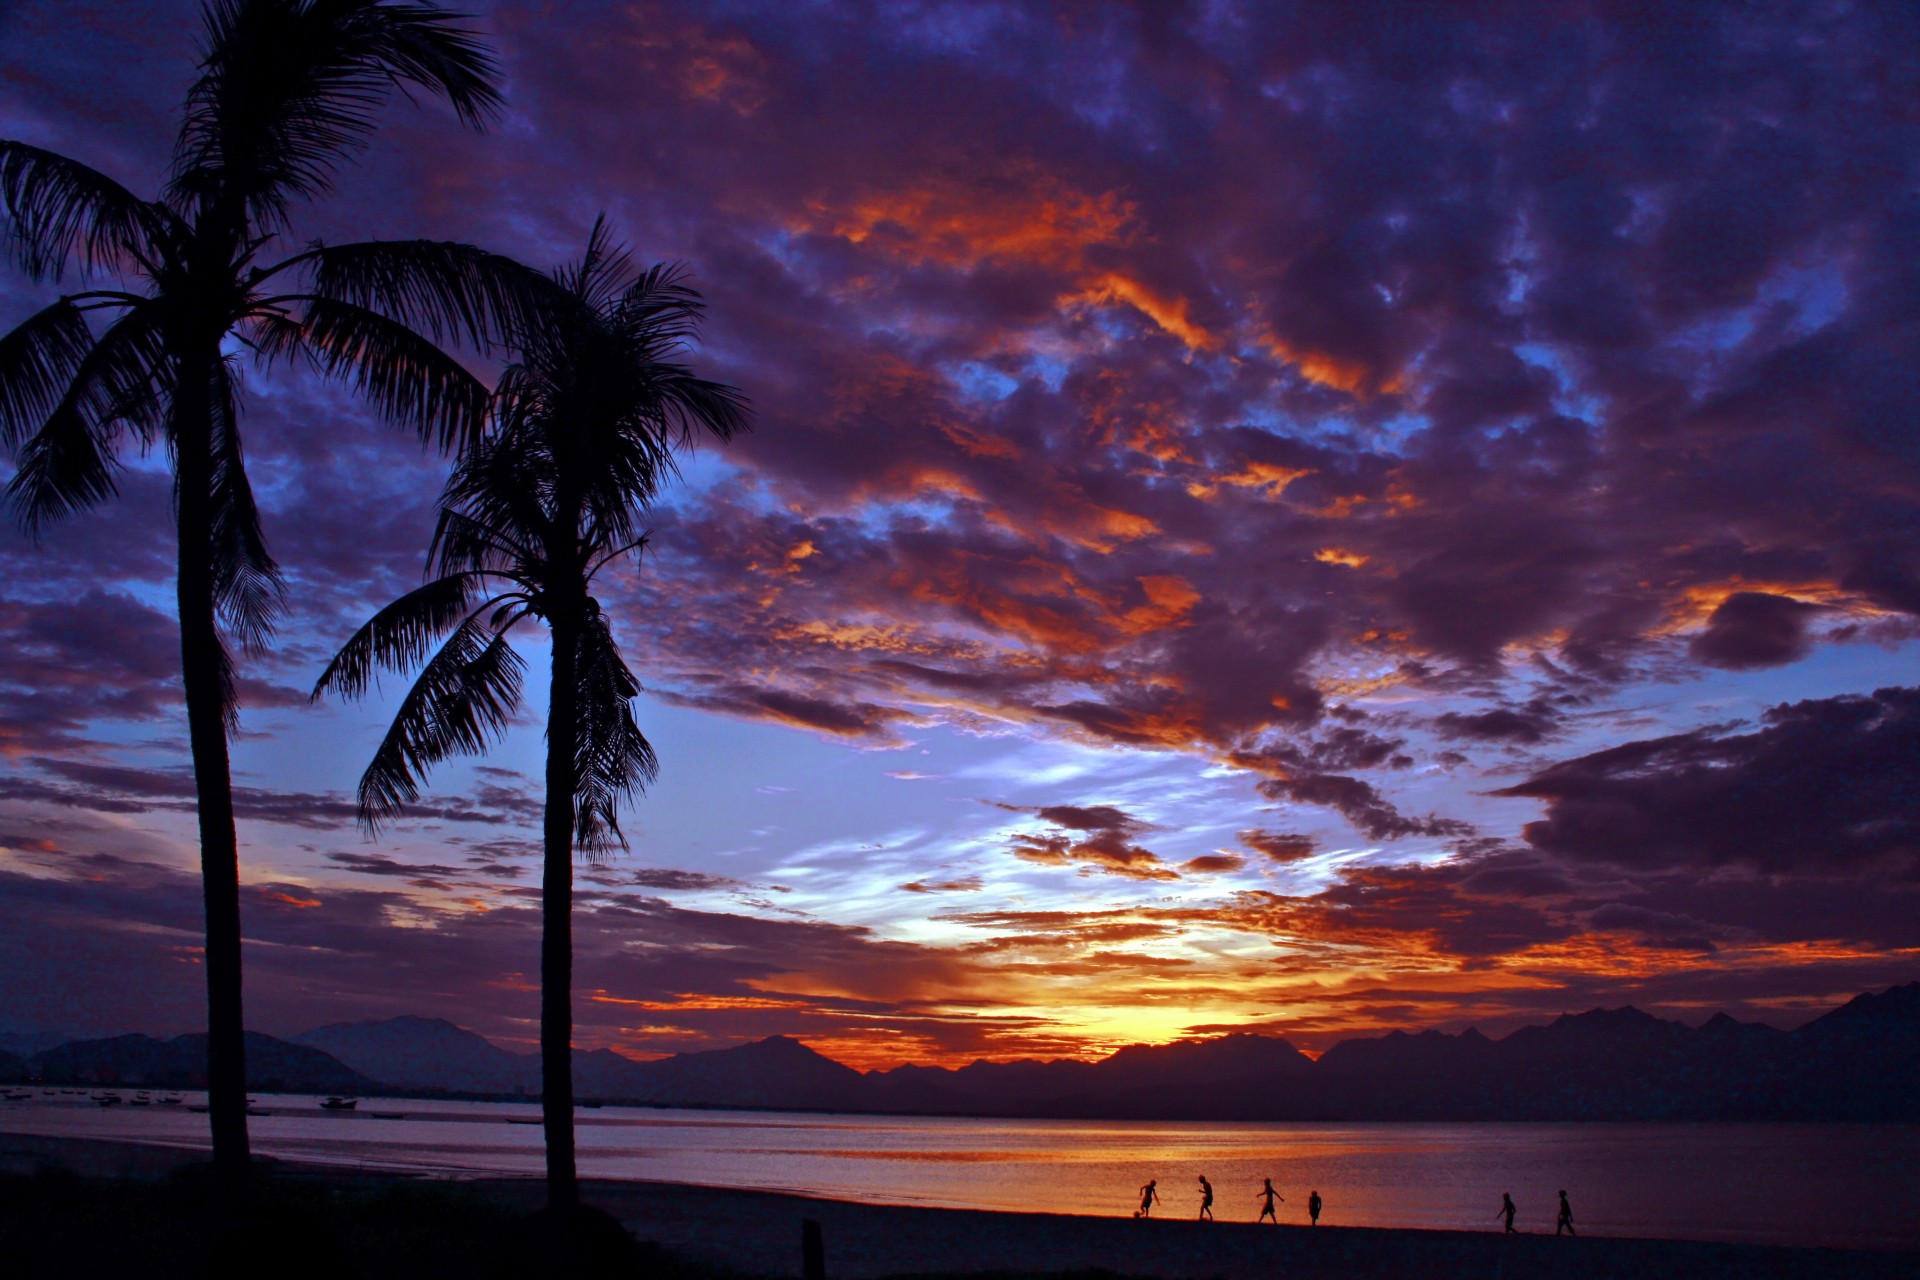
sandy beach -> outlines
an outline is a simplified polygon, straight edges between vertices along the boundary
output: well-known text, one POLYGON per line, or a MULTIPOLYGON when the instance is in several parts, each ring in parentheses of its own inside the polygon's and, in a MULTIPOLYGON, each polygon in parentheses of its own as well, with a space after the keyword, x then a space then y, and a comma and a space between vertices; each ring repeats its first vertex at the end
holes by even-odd
MULTIPOLYGON (((1199 1280, 1269 1280, 1282 1276, 1392 1280, 1456 1276, 1596 1280, 1603 1278, 1855 1277, 1920 1280, 1920 1255, 1629 1239, 1356 1228, 1280 1226, 1011 1213, 873 1205, 787 1194, 648 1182, 589 1181, 587 1201, 611 1212, 637 1236, 695 1262, 749 1276, 799 1276, 801 1223, 810 1218, 823 1227, 828 1276, 848 1280, 922 1274, 1103 1272, 1199 1280)), ((155 1178, 203 1158, 197 1151, 138 1144, 0 1134, 0 1172, 23 1173, 54 1167, 92 1177, 155 1178)), ((473 1179, 461 1186, 502 1205, 531 1210, 543 1201, 539 1182, 520 1179, 473 1179)), ((393 1177, 379 1172, 271 1162, 278 1176, 360 1183, 393 1177)))

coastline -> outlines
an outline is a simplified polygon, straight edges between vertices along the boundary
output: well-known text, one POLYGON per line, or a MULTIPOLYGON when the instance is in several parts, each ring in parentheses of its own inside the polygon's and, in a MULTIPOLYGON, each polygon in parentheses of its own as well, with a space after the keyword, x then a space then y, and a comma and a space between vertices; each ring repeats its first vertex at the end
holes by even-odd
MULTIPOLYGON (((1741 1278, 1920 1280, 1920 1254, 1607 1237, 1559 1239, 1546 1235, 1325 1226, 1267 1226, 880 1205, 788 1193, 657 1182, 584 1180, 585 1200, 611 1213, 639 1237, 699 1265, 747 1276, 799 1276, 801 1221, 821 1224, 831 1280, 876 1280, 890 1276, 973 1274, 1053 1274, 1094 1271, 1171 1280, 1268 1280, 1281 1275, 1312 1275, 1318 1280, 1424 1280, 1429 1277, 1524 1277, 1557 1280, 1741 1278)), ((131 1142, 0 1134, 0 1172, 17 1176, 55 1167, 88 1178, 158 1179, 205 1158, 198 1149, 131 1142)), ((277 1178, 364 1186, 426 1180, 382 1170, 264 1160, 277 1178)), ((543 1202, 541 1183, 523 1178, 454 1179, 460 1189, 510 1211, 530 1212, 543 1202)))

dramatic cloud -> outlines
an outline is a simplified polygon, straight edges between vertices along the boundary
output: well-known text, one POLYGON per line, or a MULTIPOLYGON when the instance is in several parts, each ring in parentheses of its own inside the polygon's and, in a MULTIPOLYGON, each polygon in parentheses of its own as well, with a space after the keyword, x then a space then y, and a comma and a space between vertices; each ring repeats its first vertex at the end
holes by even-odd
POLYGON ((742 887, 742 882, 731 878, 702 872, 664 868, 651 868, 630 872, 624 878, 624 882, 637 887, 665 891, 706 891, 742 887))
POLYGON ((1769 873, 1856 875, 1865 868, 1910 879, 1920 872, 1920 817, 1913 806, 1914 760, 1920 757, 1920 689, 1888 688, 1871 694, 1780 705, 1764 713, 1762 728, 1747 734, 1721 734, 1706 730, 1623 745, 1554 765, 1499 794, 1547 800, 1548 818, 1525 826, 1526 840, 1539 849, 1576 860, 1636 867, 1744 868, 1769 873))
MULTIPOLYGON (((1084 806, 1052 805, 1038 808, 1039 818, 1078 834, 1022 834, 1015 837, 1010 852, 1024 861, 1044 865, 1077 867, 1083 875, 1098 871, 1135 880, 1152 881, 1176 881, 1180 876, 1156 854, 1135 842, 1134 836, 1153 830, 1154 826, 1109 805, 1084 806)), ((1225 868, 1209 866, 1193 869, 1216 870, 1225 868)))
POLYGON ((1295 862, 1313 855, 1316 843, 1311 836, 1295 833, 1248 829, 1238 833, 1239 842, 1277 863, 1295 862))
MULTIPOLYGON (((1455 1026, 1607 999, 1783 1016, 1915 964, 1912 662, 1920 642, 1920 113, 1920 13, 1905 5, 1260 5, 1256 3, 861 7, 639 0, 545 8, 488 0, 475 17, 509 70, 510 122, 480 137, 433 104, 394 104, 334 193, 294 208, 287 243, 417 235, 482 243, 544 268, 575 254, 600 208, 643 261, 684 261, 709 307, 691 362, 752 395, 758 429, 697 458, 648 516, 648 554, 602 572, 596 588, 640 677, 663 776, 627 817, 634 857, 580 870, 595 1040, 653 1051, 800 1030, 861 1053, 1052 1052, 1291 1017, 1308 1037, 1405 1020, 1455 1026)), ((419 579, 445 462, 299 368, 248 369, 247 457, 271 546, 289 572, 289 612, 270 653, 241 656, 236 786, 263 1017, 465 1010, 510 1039, 526 1027, 488 1011, 528 975, 541 809, 541 640, 529 637, 529 703, 488 763, 451 765, 378 842, 358 833, 351 795, 401 687, 390 681, 366 707, 307 707, 302 695, 351 628, 419 579)), ((128 453, 113 502, 28 538, 0 531, 0 868, 55 847, 100 880, 28 866, 0 979, 87 999, 37 957, 76 928, 93 974, 140 962, 191 976, 191 945, 192 786, 180 717, 167 459, 128 453)), ((0 11, 0 133, 88 160, 143 194, 158 191, 195 51, 196 7, 19 0, 0 11)), ((54 292, 0 271, 0 331, 54 292)), ((172 986, 149 1007, 188 1026, 193 1002, 172 986)))
POLYGON ((1689 644, 1690 655, 1709 665, 1733 669, 1763 668, 1782 665, 1806 656, 1812 646, 1806 628, 1810 616, 1819 612, 1818 608, 1787 597, 1757 592, 1739 592, 1729 595, 1712 613, 1704 630, 1689 644))
POLYGON ((1553 731, 1558 718, 1552 709, 1536 701, 1522 708, 1502 707, 1479 713, 1446 712, 1435 718, 1435 727, 1443 737, 1478 741, 1511 742, 1522 745, 1537 745, 1553 731))

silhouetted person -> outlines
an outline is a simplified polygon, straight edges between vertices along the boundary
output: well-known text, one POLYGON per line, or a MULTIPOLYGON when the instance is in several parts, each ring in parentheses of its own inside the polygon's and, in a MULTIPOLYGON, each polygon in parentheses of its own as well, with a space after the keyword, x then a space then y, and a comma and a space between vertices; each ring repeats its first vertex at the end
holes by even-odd
POLYGON ((1151 1180, 1140 1189, 1141 1200, 1140 1207, 1135 1216, 1143 1218, 1150 1217, 1151 1209, 1157 1200, 1157 1180, 1151 1180))
POLYGON ((1214 1200, 1214 1194, 1212 1186, 1205 1176, 1201 1175, 1197 1178, 1201 1189, 1201 1201, 1197 1220, 1213 1220, 1212 1207, 1214 1200))
POLYGON ((1501 1209, 1496 1213, 1496 1217, 1505 1217, 1505 1233, 1510 1234, 1515 1233, 1514 1219, 1517 1211, 1509 1193, 1503 1193, 1503 1203, 1501 1209))
POLYGON ((1566 1191, 1562 1188, 1559 1192, 1559 1205, 1556 1226, 1556 1237, 1563 1233, 1573 1236, 1577 1236, 1574 1226, 1572 1211, 1568 1200, 1566 1191))
POLYGON ((1276 1201, 1284 1202, 1284 1198, 1279 1196, 1273 1187, 1270 1178, 1263 1178, 1263 1190, 1256 1198, 1263 1201, 1263 1208, 1256 1222, 1271 1220, 1277 1225, 1277 1216, 1275 1208, 1276 1201))
POLYGON ((1312 1190, 1307 1203, 1310 1220, 1310 1225, 1316 1226, 1323 1206, 1323 1201, 1317 1190, 1312 1190))

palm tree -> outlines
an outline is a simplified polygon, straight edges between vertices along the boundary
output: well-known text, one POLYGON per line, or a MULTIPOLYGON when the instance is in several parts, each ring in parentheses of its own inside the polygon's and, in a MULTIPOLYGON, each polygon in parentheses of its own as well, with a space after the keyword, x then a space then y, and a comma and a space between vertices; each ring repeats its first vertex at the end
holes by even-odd
POLYGON ((638 517, 675 469, 674 452, 703 434, 724 441, 750 425, 746 401, 734 388, 697 377, 675 360, 695 335, 704 304, 671 267, 635 271, 601 220, 578 263, 555 272, 554 283, 573 304, 517 338, 518 360, 505 370, 495 390, 487 438, 463 456, 448 483, 428 559, 434 579, 380 610, 341 648, 313 691, 361 697, 376 669, 403 670, 424 664, 358 786, 359 815, 370 831, 416 798, 431 766, 456 754, 480 754, 502 733, 520 698, 523 662, 507 642, 512 629, 529 617, 545 622, 552 640, 543 826, 541 1054, 549 1204, 562 1211, 577 1205, 571 1064, 572 860, 576 849, 593 859, 623 845, 618 806, 655 777, 656 757, 633 716, 632 699, 641 691, 591 590, 598 572, 644 548, 638 517))
POLYGON ((7 495, 30 534, 115 494, 116 453, 130 439, 146 450, 161 442, 173 459, 182 671, 196 789, 206 921, 210 1116, 215 1167, 236 1178, 248 1168, 238 872, 228 748, 237 708, 226 635, 252 651, 270 640, 281 599, 281 575, 268 551, 243 463, 238 358, 249 350, 266 362, 298 358, 355 384, 389 417, 446 447, 476 438, 485 421, 486 387, 434 344, 450 334, 484 341, 493 316, 513 310, 521 277, 510 263, 465 246, 411 241, 311 247, 269 266, 262 252, 286 233, 291 204, 327 191, 338 164, 372 133, 375 110, 393 87, 417 86, 445 98, 465 123, 479 128, 499 107, 496 64, 458 16, 429 3, 389 4, 381 0, 212 0, 203 11, 206 37, 161 198, 146 201, 85 164, 15 141, 0 141, 0 193, 16 261, 36 280, 62 280, 68 265, 116 284, 65 295, 0 338, 0 443, 19 452, 7 495))

